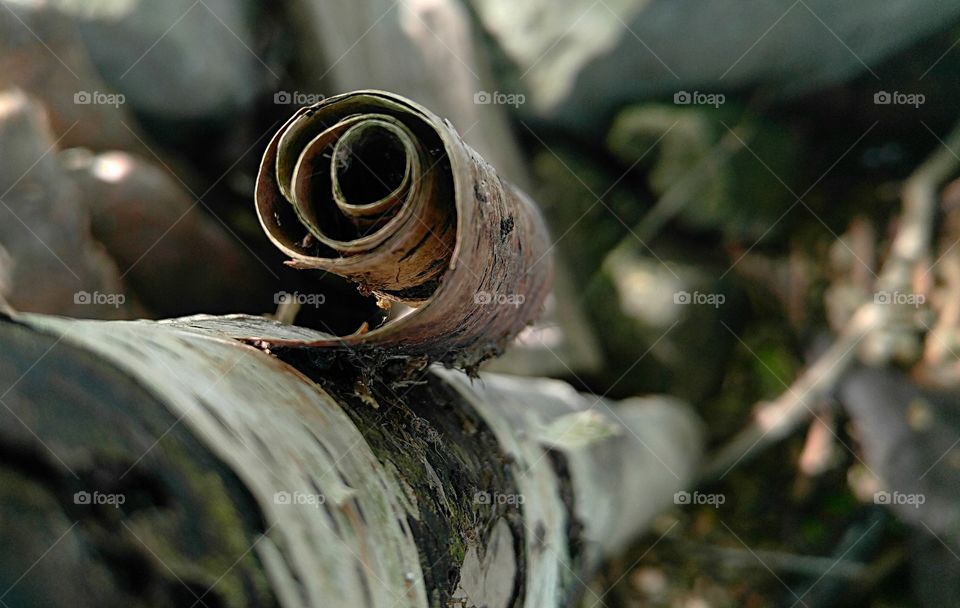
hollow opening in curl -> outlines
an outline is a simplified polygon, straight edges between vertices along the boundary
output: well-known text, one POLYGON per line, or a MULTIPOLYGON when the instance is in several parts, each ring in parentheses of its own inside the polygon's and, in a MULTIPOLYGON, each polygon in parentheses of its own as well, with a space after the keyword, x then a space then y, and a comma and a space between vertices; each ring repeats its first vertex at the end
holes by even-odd
POLYGON ((403 142, 392 129, 375 123, 358 125, 346 133, 338 143, 332 159, 335 167, 335 176, 346 203, 354 205, 363 205, 377 202, 397 190, 402 184, 408 161, 403 142))

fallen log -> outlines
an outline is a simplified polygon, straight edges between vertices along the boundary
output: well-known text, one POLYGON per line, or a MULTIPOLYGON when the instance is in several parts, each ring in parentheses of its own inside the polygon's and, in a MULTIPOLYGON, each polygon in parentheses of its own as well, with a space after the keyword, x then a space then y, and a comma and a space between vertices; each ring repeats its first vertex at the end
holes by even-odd
POLYGON ((252 334, 283 340, 322 340, 325 334, 249 316, 197 316, 168 321, 88 321, 38 315, 17 315, 0 323, 0 538, 7 549, 0 554, 0 605, 195 606, 518 606, 539 607, 572 605, 590 572, 642 530, 692 476, 700 447, 697 419, 683 403, 667 398, 631 399, 618 404, 578 393, 562 382, 480 374, 478 379, 434 366, 417 375, 384 365, 371 374, 364 359, 313 349, 276 347, 269 353, 242 340, 252 334))

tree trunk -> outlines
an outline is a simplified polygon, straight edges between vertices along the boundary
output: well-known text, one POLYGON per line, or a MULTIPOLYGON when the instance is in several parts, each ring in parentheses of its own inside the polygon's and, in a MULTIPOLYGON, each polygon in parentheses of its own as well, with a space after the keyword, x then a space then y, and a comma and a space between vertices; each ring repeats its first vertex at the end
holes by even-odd
POLYGON ((0 534, 7 549, 0 557, 0 605, 339 606, 517 606, 542 607, 571 605, 592 568, 635 536, 691 477, 699 454, 699 426, 687 406, 666 398, 634 399, 618 404, 580 394, 561 382, 482 375, 477 379, 435 366, 415 375, 388 360, 374 371, 358 356, 299 348, 260 350, 249 336, 317 341, 325 335, 252 316, 190 317, 171 321, 101 322, 23 314, 0 324, 0 491, 0 534))

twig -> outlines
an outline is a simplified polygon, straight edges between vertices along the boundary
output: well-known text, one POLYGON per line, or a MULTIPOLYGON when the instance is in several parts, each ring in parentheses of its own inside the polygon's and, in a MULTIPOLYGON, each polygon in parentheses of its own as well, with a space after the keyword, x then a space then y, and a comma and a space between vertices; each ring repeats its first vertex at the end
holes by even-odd
POLYGON ((911 270, 929 250, 931 241, 933 220, 937 207, 937 188, 949 179, 960 162, 960 157, 952 150, 960 147, 960 123, 958 123, 945 141, 939 140, 942 145, 905 181, 903 192, 903 216, 892 246, 891 256, 884 266, 880 279, 881 286, 887 286, 909 288, 911 270))
POLYGON ((794 554, 785 552, 760 549, 744 549, 694 543, 681 543, 686 546, 687 554, 697 556, 710 561, 720 560, 730 567, 755 569, 765 567, 777 572, 807 576, 828 576, 851 580, 863 580, 869 568, 864 564, 843 559, 839 561, 834 558, 794 554))
POLYGON ((951 353, 953 340, 960 322, 960 252, 947 252, 941 259, 939 265, 939 273, 943 280, 942 292, 939 298, 939 316, 930 331, 930 337, 925 344, 924 360, 927 365, 936 366, 943 365, 956 357, 951 353))

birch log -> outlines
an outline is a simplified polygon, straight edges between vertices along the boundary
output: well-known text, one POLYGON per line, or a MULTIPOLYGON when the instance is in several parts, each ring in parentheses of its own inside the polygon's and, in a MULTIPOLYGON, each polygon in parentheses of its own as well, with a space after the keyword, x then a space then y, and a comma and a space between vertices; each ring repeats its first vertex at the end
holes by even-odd
POLYGON ((570 606, 589 571, 637 534, 690 478, 699 452, 700 430, 688 407, 667 398, 635 399, 617 404, 579 394, 562 382, 484 375, 475 381, 456 371, 432 368, 414 381, 365 380, 362 371, 343 359, 318 360, 306 349, 279 349, 270 354, 234 338, 252 333, 293 339, 320 340, 319 333, 250 316, 191 317, 170 321, 103 322, 24 314, 0 323, 0 403, 0 537, 6 550, 0 554, 0 599, 5 605, 372 606, 389 608, 439 606, 570 606))

